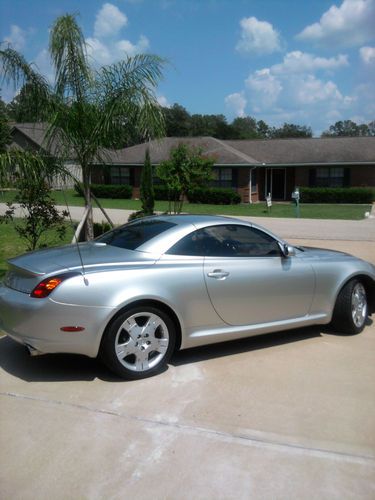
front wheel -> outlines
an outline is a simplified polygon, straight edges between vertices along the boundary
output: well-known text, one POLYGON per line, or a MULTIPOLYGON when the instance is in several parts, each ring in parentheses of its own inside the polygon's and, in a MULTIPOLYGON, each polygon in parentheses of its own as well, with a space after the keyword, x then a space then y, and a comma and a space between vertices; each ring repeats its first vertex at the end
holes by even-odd
POLYGON ((175 327, 173 322, 167 314, 157 308, 149 306, 140 306, 128 310, 120 314, 108 328, 104 335, 101 348, 101 357, 110 370, 123 378, 132 379, 141 379, 158 373, 166 366, 173 352, 175 343, 175 327))
POLYGON ((364 329, 368 314, 368 307, 365 287, 360 280, 353 279, 344 286, 340 292, 337 298, 333 314, 332 325, 337 331, 348 334, 355 334, 360 333, 364 329))

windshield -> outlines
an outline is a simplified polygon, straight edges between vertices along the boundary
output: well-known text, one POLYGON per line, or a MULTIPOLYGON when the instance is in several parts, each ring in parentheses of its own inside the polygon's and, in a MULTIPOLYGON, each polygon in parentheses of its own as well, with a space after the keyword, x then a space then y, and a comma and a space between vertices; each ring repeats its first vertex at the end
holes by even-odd
POLYGON ((173 223, 158 219, 145 219, 136 221, 110 231, 95 239, 96 242, 104 243, 125 249, 136 250, 145 243, 155 237, 174 226, 176 225, 173 223))

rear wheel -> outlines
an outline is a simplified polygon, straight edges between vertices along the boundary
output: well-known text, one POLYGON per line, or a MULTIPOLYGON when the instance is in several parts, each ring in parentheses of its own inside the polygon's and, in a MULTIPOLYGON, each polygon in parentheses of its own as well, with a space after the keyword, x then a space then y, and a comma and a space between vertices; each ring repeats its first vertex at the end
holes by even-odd
POLYGON ((356 279, 353 279, 344 286, 340 292, 337 298, 333 315, 332 325, 339 332, 350 334, 355 334, 359 333, 364 329, 368 314, 368 307, 365 287, 362 282, 356 279))
POLYGON ((101 350, 101 356, 106 365, 114 372, 123 378, 132 379, 141 379, 156 374, 164 368, 169 360, 174 349, 175 341, 175 330, 174 323, 167 314, 157 308, 149 306, 142 306, 129 309, 118 316, 114 322, 110 325, 104 335, 101 350))

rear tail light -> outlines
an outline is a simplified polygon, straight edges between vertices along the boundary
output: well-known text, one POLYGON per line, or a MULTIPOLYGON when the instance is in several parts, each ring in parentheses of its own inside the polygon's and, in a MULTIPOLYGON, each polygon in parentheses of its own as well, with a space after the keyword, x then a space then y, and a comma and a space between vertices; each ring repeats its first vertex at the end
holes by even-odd
POLYGON ((58 287, 61 283, 67 279, 80 274, 81 273, 67 273, 47 278, 40 282, 31 292, 30 296, 34 298, 44 298, 50 295, 51 292, 58 287))

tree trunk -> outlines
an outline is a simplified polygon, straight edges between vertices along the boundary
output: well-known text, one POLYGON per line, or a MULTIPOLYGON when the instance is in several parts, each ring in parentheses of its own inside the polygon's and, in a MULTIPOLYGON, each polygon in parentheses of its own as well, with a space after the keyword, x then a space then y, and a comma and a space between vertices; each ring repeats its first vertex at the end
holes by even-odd
POLYGON ((83 166, 82 164, 83 188, 85 200, 85 207, 89 207, 89 212, 86 220, 85 227, 85 240, 90 241, 94 238, 93 221, 93 216, 91 200, 91 170, 88 165, 83 166))

